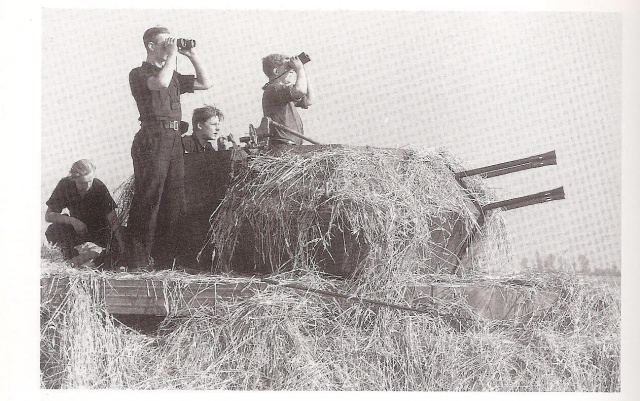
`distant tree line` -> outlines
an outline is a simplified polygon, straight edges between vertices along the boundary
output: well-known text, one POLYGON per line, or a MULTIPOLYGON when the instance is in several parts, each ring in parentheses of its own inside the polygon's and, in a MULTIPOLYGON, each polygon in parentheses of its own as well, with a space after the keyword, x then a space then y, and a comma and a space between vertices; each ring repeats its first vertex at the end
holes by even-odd
POLYGON ((600 276, 619 276, 621 273, 620 268, 617 264, 613 263, 609 266, 593 266, 585 255, 579 255, 576 259, 571 259, 553 254, 542 255, 539 251, 535 251, 535 257, 531 259, 526 257, 522 259, 521 266, 523 270, 530 270, 544 272, 556 272, 561 271, 600 276))

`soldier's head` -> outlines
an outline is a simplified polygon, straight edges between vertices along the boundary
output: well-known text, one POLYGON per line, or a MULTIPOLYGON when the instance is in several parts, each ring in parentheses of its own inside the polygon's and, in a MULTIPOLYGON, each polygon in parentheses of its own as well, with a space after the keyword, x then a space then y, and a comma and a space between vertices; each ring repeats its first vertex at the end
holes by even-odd
POLYGON ((170 36, 170 31, 165 27, 160 26, 156 26, 148 29, 144 32, 143 37, 143 42, 146 50, 148 54, 156 54, 161 56, 164 52, 166 56, 165 40, 170 36))
POLYGON ((217 139, 220 134, 220 129, 221 123, 224 119, 224 115, 217 107, 206 105, 205 106, 194 110, 192 118, 193 135, 202 140, 207 141, 217 139))
POLYGON ((69 176, 74 182, 79 193, 83 194, 89 191, 91 188, 95 177, 94 176, 96 168, 94 164, 90 160, 86 159, 82 159, 73 163, 69 172, 69 176))
POLYGON ((263 67, 263 71, 270 80, 274 80, 285 85, 294 85, 297 80, 297 74, 292 68, 290 57, 283 54, 270 54, 262 59, 263 67))
POLYGON ((284 68, 288 63, 288 57, 282 54, 270 54, 262 59, 263 71, 267 77, 271 79, 278 75, 280 69, 284 68))

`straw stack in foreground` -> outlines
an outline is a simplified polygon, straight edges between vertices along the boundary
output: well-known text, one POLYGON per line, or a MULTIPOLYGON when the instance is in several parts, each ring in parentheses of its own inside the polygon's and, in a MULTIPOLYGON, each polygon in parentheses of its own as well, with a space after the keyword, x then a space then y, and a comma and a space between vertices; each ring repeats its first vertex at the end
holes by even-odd
MULTIPOLYGON (((55 307, 45 291, 41 305, 41 384, 43 388, 211 389, 244 390, 412 390, 435 391, 620 391, 620 290, 609 286, 596 286, 571 276, 551 274, 514 277, 449 277, 451 285, 524 286, 558 292, 560 298, 548 311, 529 320, 487 320, 468 311, 462 299, 441 303, 443 315, 413 312, 359 302, 333 302, 316 294, 274 285, 250 298, 221 298, 211 307, 193 308, 184 316, 169 315, 155 332, 138 332, 121 324, 107 312, 97 284, 106 277, 145 280, 162 278, 168 288, 180 288, 172 283, 193 280, 252 280, 217 276, 197 277, 177 272, 160 272, 137 275, 72 269, 62 263, 43 260, 42 276, 69 279, 69 286, 60 305, 55 307), (466 316, 463 324, 453 324, 455 315, 466 316)), ((295 281, 310 286, 323 288, 332 284, 316 273, 298 273, 295 281)), ((283 273, 275 278, 284 283, 291 279, 290 273, 283 273)))

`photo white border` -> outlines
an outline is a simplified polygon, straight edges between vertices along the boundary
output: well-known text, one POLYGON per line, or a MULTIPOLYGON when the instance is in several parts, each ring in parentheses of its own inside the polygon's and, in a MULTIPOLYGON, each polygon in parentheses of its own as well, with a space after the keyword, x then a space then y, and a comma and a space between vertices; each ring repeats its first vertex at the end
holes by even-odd
MULTIPOLYGON (((623 293, 622 392, 613 394, 567 393, 541 395, 572 399, 638 399, 640 395, 639 331, 638 318, 640 271, 640 256, 637 233, 640 222, 639 206, 640 190, 638 175, 640 171, 640 133, 638 93, 640 64, 636 51, 640 34, 638 23, 638 8, 633 1, 440 1, 422 2, 398 0, 392 2, 320 1, 272 1, 259 3, 254 1, 217 1, 213 5, 206 1, 151 1, 135 2, 118 0, 96 5, 83 1, 31 1, 0 5, 1 25, 5 48, 0 60, 4 81, 1 87, 4 94, 1 106, 5 140, 2 171, 0 206, 3 222, 0 234, 3 255, 7 255, 0 284, 0 321, 3 339, 0 369, 0 398, 5 400, 58 399, 70 400, 91 398, 97 400, 118 397, 141 399, 173 398, 186 396, 190 398, 237 397, 239 392, 190 392, 90 391, 61 391, 41 390, 39 379, 39 290, 40 217, 40 151, 39 134, 47 122, 40 122, 41 76, 41 38, 41 8, 159 8, 243 10, 249 9, 372 10, 497 11, 626 12, 623 27, 624 70, 623 76, 622 191, 622 288, 623 293), (24 58, 24 68, 10 71, 5 58, 24 58)), ((278 399, 309 396, 326 397, 435 397, 439 399, 479 398, 506 399, 542 396, 535 393, 504 394, 500 393, 381 393, 333 393, 323 394, 263 392, 242 394, 242 396, 278 399)))

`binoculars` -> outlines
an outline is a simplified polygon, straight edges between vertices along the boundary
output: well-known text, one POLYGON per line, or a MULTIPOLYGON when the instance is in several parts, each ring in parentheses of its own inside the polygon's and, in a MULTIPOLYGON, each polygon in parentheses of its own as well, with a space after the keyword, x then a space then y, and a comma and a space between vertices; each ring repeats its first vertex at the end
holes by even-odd
POLYGON ((305 64, 310 61, 310 57, 304 52, 303 52, 299 54, 298 57, 303 64, 305 64))
POLYGON ((190 49, 196 46, 196 41, 193 39, 188 39, 180 38, 175 40, 178 48, 183 49, 190 49))

